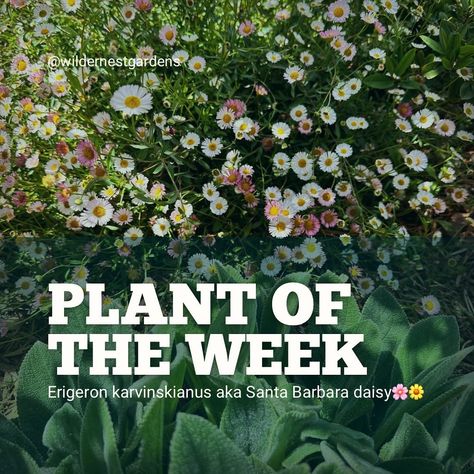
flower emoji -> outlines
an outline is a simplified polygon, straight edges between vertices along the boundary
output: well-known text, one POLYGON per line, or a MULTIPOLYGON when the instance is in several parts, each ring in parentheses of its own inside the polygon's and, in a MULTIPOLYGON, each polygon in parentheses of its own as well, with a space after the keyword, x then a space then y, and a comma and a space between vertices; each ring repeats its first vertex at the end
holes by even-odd
POLYGON ((413 384, 415 385, 410 386, 409 393, 411 399, 418 400, 422 398, 423 397, 424 391, 423 386, 417 384, 413 384))
POLYGON ((398 384, 392 388, 393 398, 396 400, 400 400, 398 399, 404 400, 407 398, 408 388, 402 384, 398 384))

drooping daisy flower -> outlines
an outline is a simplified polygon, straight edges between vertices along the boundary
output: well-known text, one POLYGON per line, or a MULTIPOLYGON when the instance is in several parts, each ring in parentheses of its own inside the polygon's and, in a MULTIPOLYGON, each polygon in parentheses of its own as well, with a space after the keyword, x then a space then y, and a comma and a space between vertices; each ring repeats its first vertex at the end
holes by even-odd
POLYGON ((163 44, 167 45, 172 46, 176 43, 177 37, 177 30, 175 26, 173 25, 165 25, 160 29, 159 33, 159 37, 163 44))
POLYGON ((113 95, 111 99, 111 106, 117 111, 123 112, 127 115, 138 115, 146 113, 152 109, 152 97, 146 88, 136 85, 127 85, 119 88, 113 95))
POLYGON ((90 200, 86 205, 85 208, 80 217, 81 225, 85 227, 94 227, 98 225, 103 226, 107 224, 112 217, 114 210, 111 204, 107 200, 100 198, 90 200))
POLYGON ((474 104, 465 102, 463 105, 463 109, 464 113, 468 118, 473 119, 474 119, 474 104))
POLYGON ((374 48, 369 51, 369 55, 373 58, 378 60, 382 60, 385 59, 386 55, 385 51, 379 48, 374 48))
POLYGON ((188 68, 192 71, 196 73, 203 73, 206 67, 206 61, 203 57, 199 56, 195 56, 188 61, 188 68))

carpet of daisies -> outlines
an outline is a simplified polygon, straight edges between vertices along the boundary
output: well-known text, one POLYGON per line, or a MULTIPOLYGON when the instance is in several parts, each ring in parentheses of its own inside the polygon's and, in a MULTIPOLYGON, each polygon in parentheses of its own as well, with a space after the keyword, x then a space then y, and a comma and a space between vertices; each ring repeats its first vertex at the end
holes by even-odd
MULTIPOLYGON (((154 1, 8 0, 0 8, 0 186, 0 227, 4 237, 110 236, 117 239, 118 254, 127 256, 147 236, 172 239, 170 252, 175 254, 193 236, 222 237, 270 236, 276 239, 300 237, 304 245, 279 247, 260 266, 268 275, 278 275, 284 261, 308 262, 320 268, 326 260, 318 238, 335 235, 345 247, 363 238, 421 236, 438 239, 444 234, 468 235, 472 232, 473 134, 474 105, 472 8, 469 2, 429 2, 385 0, 346 1, 238 0, 190 0, 154 1), (91 66, 51 65, 51 58, 62 60, 82 58, 104 59, 91 66), (111 65, 110 58, 140 60, 143 64, 132 67, 111 65), (167 65, 147 66, 145 61, 158 57, 167 65)), ((205 274, 210 264, 199 255, 189 264, 193 273, 205 274)), ((391 271, 382 260, 381 280, 392 280, 391 271)))

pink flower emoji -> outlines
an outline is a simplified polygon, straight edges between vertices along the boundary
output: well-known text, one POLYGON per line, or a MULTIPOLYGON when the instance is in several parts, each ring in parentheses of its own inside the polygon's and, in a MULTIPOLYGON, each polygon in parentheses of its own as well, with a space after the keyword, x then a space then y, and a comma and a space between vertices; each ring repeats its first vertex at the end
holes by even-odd
POLYGON ((408 388, 402 384, 398 384, 392 388, 393 396, 394 400, 399 400, 399 399, 403 400, 407 399, 408 388))

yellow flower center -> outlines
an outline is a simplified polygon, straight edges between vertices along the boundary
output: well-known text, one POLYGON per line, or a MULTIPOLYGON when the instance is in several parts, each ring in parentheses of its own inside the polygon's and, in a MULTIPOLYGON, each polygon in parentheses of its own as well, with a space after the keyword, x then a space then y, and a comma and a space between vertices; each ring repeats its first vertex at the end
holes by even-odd
POLYGON ((339 6, 334 9, 333 13, 336 18, 340 18, 344 16, 344 8, 339 6))
POLYGON ((133 109, 137 108, 141 105, 141 101, 139 97, 135 96, 129 96, 125 98, 124 103, 127 108, 133 109))
POLYGON ((93 212, 94 216, 98 217, 96 218, 101 218, 105 216, 106 212, 106 210, 104 206, 99 205, 95 207, 94 206, 93 212))
POLYGON ((171 41, 174 37, 174 32, 172 30, 168 30, 165 34, 165 38, 169 41, 171 41))

